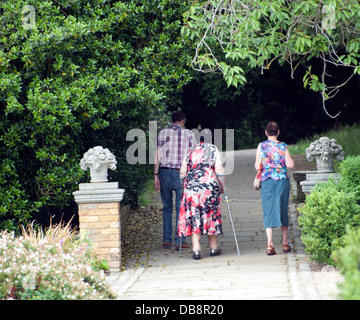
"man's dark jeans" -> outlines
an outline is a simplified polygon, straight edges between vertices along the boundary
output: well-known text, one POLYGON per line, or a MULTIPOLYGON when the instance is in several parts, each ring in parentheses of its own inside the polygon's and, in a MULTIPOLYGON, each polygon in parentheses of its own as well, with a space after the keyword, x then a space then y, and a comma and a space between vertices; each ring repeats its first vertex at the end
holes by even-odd
POLYGON ((172 243, 172 223, 173 201, 173 189, 175 192, 176 224, 174 234, 175 245, 180 245, 180 237, 177 236, 177 229, 181 198, 182 192, 181 180, 179 175, 179 171, 172 169, 164 169, 160 168, 159 175, 161 189, 160 192, 163 205, 163 242, 167 242, 172 243))

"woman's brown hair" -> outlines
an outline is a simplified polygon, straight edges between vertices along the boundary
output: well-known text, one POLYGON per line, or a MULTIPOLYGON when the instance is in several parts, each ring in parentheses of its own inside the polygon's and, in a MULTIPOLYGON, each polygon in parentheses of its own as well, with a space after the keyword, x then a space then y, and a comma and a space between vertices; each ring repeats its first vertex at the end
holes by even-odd
POLYGON ((279 129, 279 125, 274 121, 270 121, 267 125, 265 129, 268 135, 271 136, 276 136, 278 133, 279 129))

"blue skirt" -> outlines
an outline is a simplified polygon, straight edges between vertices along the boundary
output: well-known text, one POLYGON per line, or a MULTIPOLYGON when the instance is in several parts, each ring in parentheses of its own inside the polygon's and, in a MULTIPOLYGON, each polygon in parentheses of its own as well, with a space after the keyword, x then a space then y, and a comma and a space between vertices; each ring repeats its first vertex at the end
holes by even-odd
POLYGON ((290 189, 290 183, 289 179, 282 179, 278 180, 268 179, 261 182, 261 192, 263 213, 264 227, 266 228, 270 228, 282 226, 289 226, 288 210, 288 206, 290 189))

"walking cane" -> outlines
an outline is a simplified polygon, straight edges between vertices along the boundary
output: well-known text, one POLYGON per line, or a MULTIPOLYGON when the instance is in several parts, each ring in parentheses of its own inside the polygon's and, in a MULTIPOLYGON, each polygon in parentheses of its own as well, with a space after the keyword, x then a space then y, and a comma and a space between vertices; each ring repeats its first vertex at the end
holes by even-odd
POLYGON ((234 226, 231 212, 228 200, 226 189, 224 178, 224 176, 222 175, 218 175, 218 177, 220 177, 223 183, 224 193, 225 198, 225 202, 227 203, 228 210, 233 232, 236 245, 237 250, 237 254, 239 255, 241 254, 240 251, 238 244, 235 230, 234 226))
MULTIPOLYGON (((180 236, 180 243, 179 254, 182 254, 182 233, 180 236)), ((181 179, 182 192, 183 194, 183 186, 184 178, 179 178, 181 179)))

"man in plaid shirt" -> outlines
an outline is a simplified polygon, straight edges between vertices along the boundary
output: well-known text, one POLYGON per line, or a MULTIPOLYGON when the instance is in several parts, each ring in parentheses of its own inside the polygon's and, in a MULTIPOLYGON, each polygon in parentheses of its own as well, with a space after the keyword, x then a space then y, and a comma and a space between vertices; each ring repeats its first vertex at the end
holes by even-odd
MULTIPOLYGON (((176 249, 180 248, 180 237, 177 236, 177 225, 180 207, 182 192, 181 180, 179 174, 182 161, 190 149, 196 145, 196 141, 193 133, 189 130, 183 128, 186 122, 186 117, 183 112, 177 111, 172 117, 172 126, 162 129, 159 133, 157 141, 157 145, 155 157, 154 172, 154 185, 156 190, 160 190, 161 197, 163 204, 163 247, 170 247, 172 242, 172 220, 173 202, 172 191, 175 190, 176 198, 175 197, 176 215, 175 240, 176 249)), ((182 248, 190 248, 189 244, 182 242, 182 248)))

